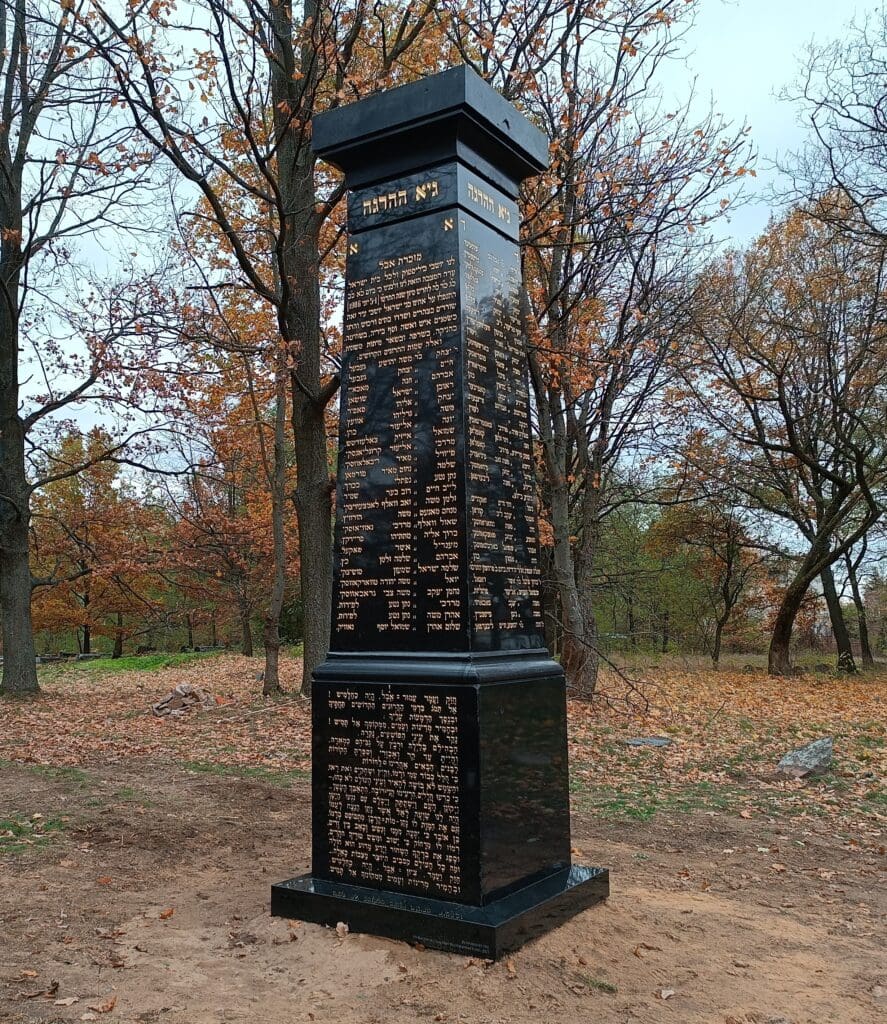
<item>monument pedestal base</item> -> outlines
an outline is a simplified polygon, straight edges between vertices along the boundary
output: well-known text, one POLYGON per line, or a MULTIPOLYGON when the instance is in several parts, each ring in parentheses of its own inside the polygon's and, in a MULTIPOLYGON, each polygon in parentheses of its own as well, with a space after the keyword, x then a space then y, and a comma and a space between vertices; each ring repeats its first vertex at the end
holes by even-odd
POLYGON ((495 960, 609 896, 608 870, 574 865, 480 907, 333 882, 303 875, 272 886, 271 914, 331 926, 344 922, 352 932, 368 933, 456 953, 495 960))

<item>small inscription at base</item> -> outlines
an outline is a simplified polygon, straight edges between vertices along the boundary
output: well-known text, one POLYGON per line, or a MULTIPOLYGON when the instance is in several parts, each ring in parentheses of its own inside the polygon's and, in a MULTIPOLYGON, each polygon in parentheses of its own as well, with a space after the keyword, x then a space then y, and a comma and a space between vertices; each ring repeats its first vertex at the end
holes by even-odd
POLYGON ((325 870, 333 880, 436 897, 457 897, 462 889, 458 704, 457 696, 379 686, 342 685, 329 688, 325 728, 326 743, 328 863, 325 870))

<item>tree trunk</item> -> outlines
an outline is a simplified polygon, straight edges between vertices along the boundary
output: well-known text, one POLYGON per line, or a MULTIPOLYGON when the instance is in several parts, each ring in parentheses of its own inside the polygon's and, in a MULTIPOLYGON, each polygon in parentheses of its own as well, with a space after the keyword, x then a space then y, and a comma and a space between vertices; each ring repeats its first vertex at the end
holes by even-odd
POLYGON ((2 608, 3 668, 1 693, 12 695, 34 694, 39 691, 36 668, 36 654, 34 646, 31 617, 31 579, 28 552, 28 531, 26 522, 19 521, 17 515, 8 509, 7 503, 3 502, 7 512, 0 542, 0 604, 2 608))
POLYGON ((218 647, 218 641, 216 614, 215 610, 211 613, 210 626, 210 645, 213 647, 218 647))
POLYGON ((187 647, 192 651, 194 646, 193 633, 193 625, 191 613, 187 612, 185 617, 187 632, 187 647))
POLYGON ((80 653, 85 654, 91 653, 91 632, 89 620, 89 614, 91 594, 90 578, 88 574, 89 566, 80 561, 78 567, 81 571, 88 572, 84 579, 84 586, 82 594, 80 598, 83 609, 83 614, 84 620, 78 634, 78 644, 80 653))
POLYGON ((670 638, 670 619, 669 610, 664 610, 662 617, 661 652, 664 654, 668 653, 670 638))
POLYGON ((869 636, 866 611, 859 584, 856 565, 848 552, 845 557, 857 619, 860 643, 861 661, 864 669, 874 668, 874 659, 869 636))
POLYGON ((119 610, 116 614, 116 627, 114 637, 114 643, 112 653, 112 659, 118 659, 122 657, 123 651, 123 618, 122 614, 119 610))
POLYGON ((553 550, 548 547, 542 547, 540 551, 540 564, 543 582, 542 589, 542 609, 546 640, 551 657, 557 659, 561 651, 562 635, 559 595, 554 579, 553 550))
POLYGON ((254 652, 250 610, 248 603, 245 598, 238 598, 238 610, 242 636, 241 647, 241 653, 247 657, 252 657, 254 652))
POLYGON ((636 651, 638 644, 636 632, 636 624, 634 612, 634 601, 631 591, 627 591, 625 595, 627 614, 627 631, 629 638, 630 646, 636 651))
POLYGON ((828 565, 828 555, 831 539, 827 534, 815 538, 810 548, 798 567, 795 575, 784 593, 774 621, 768 656, 768 674, 773 675, 791 675, 793 671, 790 658, 790 644, 795 621, 811 583, 822 572, 823 564, 828 565))
POLYGON ((711 656, 713 667, 718 668, 721 652, 723 631, 727 622, 727 618, 723 616, 716 620, 716 625, 712 651, 711 656))
POLYGON ((25 467, 24 424, 19 414, 18 327, 19 282, 21 263, 21 233, 20 195, 7 183, 0 184, 0 220, 3 226, 3 237, 0 243, 0 616, 2 620, 3 670, 0 691, 5 694, 33 694, 39 692, 31 614, 32 583, 29 559, 30 494, 25 467))
POLYGON ((790 657, 790 645, 794 622, 807 589, 806 585, 801 592, 797 594, 791 586, 785 592, 774 622, 768 656, 768 671, 770 675, 782 676, 792 674, 792 667, 790 657))
POLYGON ((292 401, 298 483, 294 494, 299 540, 300 582, 303 607, 304 640, 302 694, 310 695, 313 670, 325 659, 330 641, 332 593, 332 512, 331 487, 324 416, 308 398, 295 389, 292 401))
POLYGON ((553 570, 562 612, 562 665, 569 685, 581 696, 592 696, 595 690, 598 664, 593 619, 590 628, 585 615, 577 578, 570 533, 569 516, 569 497, 565 484, 555 483, 551 487, 552 524, 554 537, 553 570))
POLYGON ((269 695, 280 691, 279 672, 279 660, 280 642, 279 625, 285 590, 286 576, 286 551, 284 525, 286 453, 285 448, 286 401, 286 364, 284 359, 278 359, 276 378, 276 398, 274 424, 273 462, 271 468, 272 525, 274 574, 264 626, 265 668, 264 672, 263 695, 269 695))
POLYGON ((827 606, 837 650, 837 670, 854 675, 857 671, 853 653, 851 640, 835 584, 832 568, 828 566, 821 571, 820 577, 827 606))
POLYGON ((274 60, 270 61, 272 102, 278 137, 277 155, 281 203, 286 212, 280 227, 279 244, 282 299, 278 315, 281 334, 292 360, 291 389, 297 484, 294 496, 299 539, 300 581, 304 620, 304 644, 302 694, 310 694, 313 669, 326 657, 330 638, 332 593, 332 507, 325 418, 325 408, 335 391, 321 386, 320 279, 319 233, 323 215, 318 214, 314 176, 315 159, 298 126, 308 124, 312 115, 318 80, 318 55, 322 40, 322 18, 317 0, 302 0, 302 24, 306 29, 297 54, 293 41, 293 16, 291 0, 282 0, 269 8, 274 28, 274 60))

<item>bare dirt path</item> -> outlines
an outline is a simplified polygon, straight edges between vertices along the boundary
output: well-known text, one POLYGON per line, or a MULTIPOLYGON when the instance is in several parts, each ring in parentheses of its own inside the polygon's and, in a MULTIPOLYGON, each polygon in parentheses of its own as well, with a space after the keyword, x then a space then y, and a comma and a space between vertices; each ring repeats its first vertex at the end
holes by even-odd
POLYGON ((481 1024, 521 1022, 679 1022, 689 1024, 866 1024, 887 1019, 887 975, 883 954, 884 921, 883 850, 838 832, 830 821, 745 819, 715 812, 659 813, 650 822, 599 822, 580 808, 573 819, 577 859, 612 867, 612 898, 496 965, 269 917, 269 884, 308 867, 310 792, 303 779, 277 784, 192 771, 154 758, 83 770, 0 764, 0 822, 40 815, 18 848, 0 854, 0 1019, 14 1024, 87 1020, 195 1024, 206 1022, 382 1024, 421 1021, 481 1024))

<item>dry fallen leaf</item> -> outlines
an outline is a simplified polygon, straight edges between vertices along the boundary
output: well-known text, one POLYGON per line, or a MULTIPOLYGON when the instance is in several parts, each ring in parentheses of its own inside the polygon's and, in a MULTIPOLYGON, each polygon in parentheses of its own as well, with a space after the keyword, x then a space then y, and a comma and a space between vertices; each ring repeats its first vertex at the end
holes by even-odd
POLYGON ((38 977, 38 972, 33 970, 27 970, 23 969, 20 973, 20 978, 34 978, 38 977))
POLYGON ((634 955, 639 958, 643 958, 643 951, 661 951, 661 947, 656 946, 642 942, 635 947, 633 951, 634 955))
POLYGON ((113 880, 111 876, 100 876, 97 880, 98 884, 103 885, 107 885, 111 884, 113 880))
POLYGON ((740 817, 745 819, 749 819, 753 817, 752 811, 746 808, 740 811, 740 817))
POLYGON ((97 1014, 92 1012, 86 1012, 79 1017, 80 1021, 95 1021, 99 1019, 97 1014))
POLYGON ((785 865, 781 863, 771 863, 771 869, 779 873, 785 872, 787 870, 785 865))
POLYGON ((342 939, 348 934, 349 928, 347 924, 343 922, 338 922, 336 926, 336 932, 339 938, 342 939))
POLYGON ((53 979, 49 989, 43 990, 39 990, 32 992, 19 991, 16 996, 17 999, 26 1000, 36 999, 41 997, 50 998, 58 993, 59 985, 59 981, 53 979))
POLYGON ((62 998, 54 1000, 54 1005, 59 1006, 70 1006, 79 1001, 79 997, 75 996, 71 996, 69 997, 62 998))
POLYGON ((159 920, 167 920, 173 916, 175 911, 174 907, 171 907, 164 910, 159 913, 159 920))
POLYGON ((675 995, 675 990, 671 988, 660 988, 656 993, 657 997, 663 1000, 667 1000, 675 995))
POLYGON ((89 1004, 88 1003, 89 1009, 101 1014, 108 1013, 112 1011, 116 1005, 118 995, 114 994, 107 998, 103 1003, 89 1004))
POLYGON ((507 973, 511 977, 516 977, 516 968, 513 960, 509 959, 505 963, 507 973))

